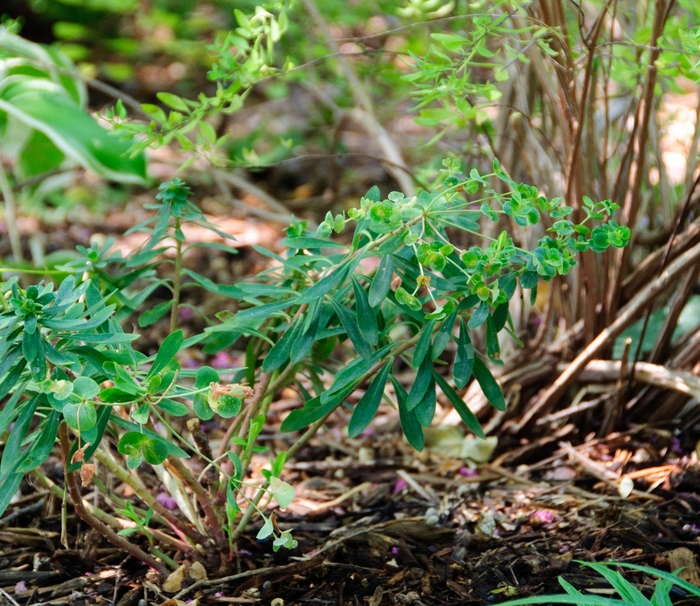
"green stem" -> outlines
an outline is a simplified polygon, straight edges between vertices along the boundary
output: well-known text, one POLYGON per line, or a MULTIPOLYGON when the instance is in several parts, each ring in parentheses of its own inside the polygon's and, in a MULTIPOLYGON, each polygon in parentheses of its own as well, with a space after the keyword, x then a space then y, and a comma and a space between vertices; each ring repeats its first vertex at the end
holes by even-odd
POLYGON ((180 218, 175 218, 175 231, 176 251, 174 272, 173 281, 173 298, 170 321, 170 333, 177 331, 179 303, 181 284, 182 258, 182 243, 178 237, 181 226, 180 218))
POLYGON ((0 187, 5 203, 5 216, 13 258, 18 263, 23 261, 23 256, 21 244, 21 238, 17 223, 17 210, 14 195, 8 181, 7 176, 1 162, 0 163, 0 187))

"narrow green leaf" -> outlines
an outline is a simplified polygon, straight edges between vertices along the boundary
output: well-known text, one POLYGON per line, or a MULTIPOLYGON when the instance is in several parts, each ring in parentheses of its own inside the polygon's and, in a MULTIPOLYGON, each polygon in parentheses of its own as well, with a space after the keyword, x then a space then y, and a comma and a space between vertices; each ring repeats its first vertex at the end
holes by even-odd
POLYGON ((460 333, 453 368, 453 379, 458 389, 464 388, 467 384, 471 376, 474 363, 474 349, 465 324, 464 320, 460 317, 460 333))
POLYGON ((344 389, 351 384, 356 382, 369 372, 375 364, 383 358, 392 348, 394 344, 388 344, 377 351, 369 361, 362 358, 358 358, 354 360, 337 373, 336 373, 334 382, 329 389, 321 395, 322 400, 324 403, 337 392, 344 389))
POLYGON ((498 306, 494 311, 492 316, 493 320, 493 327, 496 332, 497 333, 501 331, 505 325, 507 320, 509 311, 509 306, 507 301, 498 306))
POLYGON ((409 410, 407 404, 407 395, 403 386, 392 375, 391 378, 396 393, 400 420, 403 432, 410 445, 418 451, 422 451, 425 445, 425 439, 422 427, 418 421, 415 410, 409 410))
POLYGON ((473 373, 489 403, 495 408, 500 411, 506 411, 506 403, 501 389, 488 368, 479 358, 475 358, 474 362, 473 373))
POLYGON ((424 427, 429 427, 433 420, 436 409, 436 387, 434 379, 432 379, 420 403, 414 408, 416 417, 421 425, 424 427))
POLYGON ((282 245, 292 249, 308 249, 331 248, 339 248, 348 249, 348 246, 339 242, 308 236, 297 236, 295 237, 287 237, 283 239, 281 243, 282 245))
POLYGON ((480 424, 476 417, 466 405, 458 393, 448 384, 446 380, 435 371, 433 371, 434 377, 436 382, 455 409, 469 430, 478 437, 484 439, 486 437, 480 424))
POLYGON ((169 364, 175 357, 182 345, 184 338, 182 330, 176 330, 165 338, 161 345, 153 363, 146 377, 149 378, 157 374, 169 364))
POLYGON ((296 301, 299 305, 313 302, 321 298, 330 291, 346 276, 347 272, 350 267, 350 263, 345 263, 338 267, 331 273, 322 278, 312 286, 304 291, 296 301))
POLYGON ((491 361, 498 365, 503 365, 503 363, 500 359, 500 345, 498 339, 497 332, 494 326, 494 322, 491 316, 488 316, 486 323, 486 351, 487 355, 491 361))
POLYGON ((376 346, 379 338, 379 332, 375 314, 369 302, 367 293, 354 276, 352 278, 353 290, 355 297, 358 324, 363 337, 371 346, 376 346))
POLYGON ((457 309, 455 309, 449 317, 445 320, 435 336, 432 348, 432 359, 435 360, 440 356, 446 347, 451 337, 457 315, 457 309))
POLYGON ((263 317, 267 317, 276 312, 282 311, 295 304, 300 304, 299 298, 293 298, 282 301, 278 301, 245 309, 237 312, 237 317, 240 319, 247 319, 263 317))
POLYGON ((368 302, 372 308, 379 306, 386 298, 391 288, 391 284, 393 273, 393 255, 387 255, 382 258, 376 271, 369 291, 368 302))
POLYGON ((291 327, 287 328, 279 339, 267 353, 262 363, 262 370, 266 373, 272 372, 284 364, 289 359, 292 347, 302 329, 303 324, 299 318, 296 323, 291 327))
POLYGON ((471 317, 468 322, 468 327, 470 330, 474 330, 484 322, 485 322, 489 315, 489 308, 488 304, 484 301, 482 301, 478 308, 473 312, 471 317))
POLYGON ((18 489, 22 479, 23 479, 24 475, 23 473, 10 473, 4 480, 0 486, 0 516, 3 515, 7 507, 18 489))
POLYGON ((13 472, 20 463, 20 448, 29 428, 38 404, 38 398, 36 395, 22 405, 19 415, 16 420, 13 429, 10 433, 4 448, 1 462, 0 463, 0 476, 4 476, 13 472))
POLYGON ((348 427, 348 434, 350 438, 354 438, 367 428, 376 414, 384 393, 384 388, 393 364, 394 358, 390 358, 375 376, 366 392, 356 406, 352 414, 348 427))
POLYGON ((316 336, 318 331, 322 313, 322 300, 318 299, 311 307, 307 319, 310 320, 306 329, 303 333, 299 335, 292 345, 290 357, 293 364, 300 362, 311 350, 316 339, 316 336))
POLYGON ((421 335, 414 349, 414 353, 412 363, 413 368, 419 368, 431 347, 431 341, 435 320, 431 320, 426 324, 424 325, 421 331, 421 335))
POLYGON ((60 413, 54 410, 40 425, 37 429, 40 435, 29 448, 27 455, 23 462, 18 466, 15 472, 20 473, 25 473, 34 469, 43 463, 50 454, 54 444, 58 428, 60 417, 60 413))
POLYGON ((294 410, 285 418, 280 427, 280 431, 284 433, 300 430, 319 420, 339 406, 348 395, 353 392, 357 384, 353 383, 352 385, 344 390, 334 394, 323 402, 320 395, 306 402, 302 409, 298 409, 294 410))
POLYGON ((369 344, 367 343, 362 335, 356 319, 351 312, 337 302, 335 299, 331 298, 330 301, 336 312, 346 333, 356 350, 363 358, 368 359, 372 358, 372 350, 369 344))
POLYGON ((140 328, 148 327, 156 322, 167 314, 172 308, 173 301, 167 301, 157 305, 141 314, 138 319, 138 324, 140 328))
POLYGON ((431 358, 426 356, 420 366, 417 373, 409 394, 407 400, 407 405, 409 410, 413 410, 422 400, 429 386, 432 379, 432 374, 433 362, 431 358))
POLYGON ((189 408, 184 404, 167 398, 159 401, 158 406, 165 412, 173 416, 178 417, 186 416, 189 412, 189 408))

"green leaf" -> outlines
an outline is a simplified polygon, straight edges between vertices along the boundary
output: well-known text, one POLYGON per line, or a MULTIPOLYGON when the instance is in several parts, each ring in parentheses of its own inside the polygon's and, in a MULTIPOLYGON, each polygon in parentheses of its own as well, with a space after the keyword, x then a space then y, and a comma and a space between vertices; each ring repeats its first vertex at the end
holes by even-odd
POLYGON ((20 448, 29 428, 38 404, 38 397, 34 396, 23 404, 20 412, 10 433, 4 448, 0 465, 0 476, 3 477, 13 472, 22 461, 20 457, 20 448))
POLYGON ((367 293, 362 287, 357 279, 353 275, 352 280, 353 288, 356 304, 357 319, 360 330, 365 340, 372 346, 376 346, 379 339, 379 332, 375 314, 369 302, 367 293))
POLYGON ((220 380, 218 372, 209 366, 201 366, 197 371, 195 378, 195 382, 194 387, 197 389, 207 388, 212 383, 219 383, 220 380))
POLYGON ((0 515, 4 514, 7 507, 17 491, 24 476, 24 473, 10 473, 4 480, 0 486, 0 515))
POLYGON ((443 323, 434 338, 432 349, 432 359, 435 360, 442 354, 452 336, 454 325, 458 310, 456 308, 452 313, 443 323))
POLYGON ((336 312, 346 333, 353 344, 356 350, 363 358, 368 359, 372 358, 372 350, 369 344, 367 343, 362 335, 356 319, 351 312, 341 305, 332 297, 330 301, 336 312))
POLYGON ((295 237, 287 237, 282 240, 281 244, 291 249, 308 249, 331 248, 338 248, 349 249, 347 245, 331 240, 307 236, 299 236, 295 237))
POLYGON ((93 378, 82 376, 75 379, 73 383, 73 393, 84 400, 90 400, 97 396, 100 392, 99 386, 93 378))
POLYGON ((187 104, 183 99, 178 96, 171 93, 165 92, 158 92, 156 95, 159 100, 165 105, 172 109, 182 112, 189 113, 189 108, 187 104))
POLYGON ((157 405, 165 412, 173 416, 178 417, 186 416, 189 412, 189 408, 184 404, 167 398, 159 401, 157 405))
POLYGON ((85 401, 78 403, 69 403, 64 406, 63 411, 63 415, 69 427, 78 432, 82 433, 91 429, 97 424, 97 415, 94 403, 90 401, 85 401))
POLYGON ((157 305, 141 314, 138 319, 138 325, 142 328, 152 325, 169 312, 172 307, 173 301, 167 301, 157 305))
POLYGON ((127 403, 134 402, 141 397, 139 394, 134 394, 114 387, 112 388, 107 388, 101 391, 99 395, 101 401, 105 403, 127 403))
POLYGON ((486 347, 487 355, 491 361, 498 365, 503 365, 503 363, 500 359, 500 345, 498 339, 497 332, 494 327, 494 323, 492 318, 490 315, 487 319, 486 328, 486 347))
POLYGON ((296 302, 301 305, 302 304, 310 303, 314 301, 319 300, 326 294, 332 290, 345 276, 350 267, 350 263, 344 263, 329 274, 322 278, 311 287, 304 290, 296 302))
POLYGON ((407 395, 403 386, 392 375, 391 378, 396 393, 400 420, 403 432, 410 445, 418 451, 422 451, 425 445, 425 439, 422 427, 418 421, 415 410, 409 410, 407 404, 407 395))
POLYGON ((480 386, 486 398, 493 407, 500 411, 506 411, 506 403, 501 389, 488 368, 479 358, 475 358, 474 362, 473 371, 474 375, 480 386))
POLYGON ((421 330, 421 335, 415 347, 412 362, 413 368, 418 368, 422 363, 431 348, 431 342, 433 330, 435 324, 435 320, 431 320, 423 326, 421 330))
POLYGON ((291 348, 291 352, 290 357, 293 364, 300 362, 311 350, 316 339, 316 336, 318 331, 322 313, 322 300, 318 299, 308 312, 312 315, 305 318, 310 321, 305 331, 297 337, 291 348))
POLYGON ((141 451, 146 462, 152 465, 160 465, 168 456, 168 445, 165 439, 159 436, 156 438, 152 437, 146 440, 142 445, 141 451))
POLYGON ((175 357, 182 345, 184 338, 182 330, 176 330, 165 338, 161 345, 154 361, 146 377, 149 378, 157 374, 169 364, 175 357))
POLYGON ((285 418, 280 427, 280 431, 284 433, 300 430, 319 420, 339 406, 348 395, 353 392, 357 384, 352 384, 351 386, 329 397, 323 403, 320 395, 304 403, 303 408, 294 410, 285 418))
POLYGON ((238 414, 242 407, 243 399, 229 394, 223 394, 214 400, 210 400, 210 405, 217 414, 223 418, 230 418, 238 414))
POLYGON ((470 330, 474 330, 486 321, 489 315, 489 308, 488 304, 484 301, 482 301, 477 309, 473 312, 471 317, 468 322, 468 327, 470 330))
POLYGON ((25 473, 34 469, 40 465, 47 459, 53 448, 59 424, 60 417, 60 413, 54 410, 38 427, 39 436, 30 447, 24 460, 15 471, 18 473, 25 473))
POLYGON ((145 159, 143 154, 127 157, 129 144, 112 135, 98 125, 93 118, 66 95, 60 86, 46 78, 19 77, 12 87, 5 87, 0 93, 0 111, 6 112, 12 119, 41 132, 64 154, 85 168, 107 179, 118 182, 146 184, 145 159))
POLYGON ((418 403, 414 409, 417 418, 420 424, 424 427, 429 427, 433 420, 436 409, 436 387, 434 379, 432 379, 424 395, 422 400, 418 403))
POLYGON ((197 393, 193 400, 193 409, 197 417, 202 420, 206 421, 212 419, 215 413, 213 409, 209 406, 208 399, 201 393, 197 393))
POLYGON ((391 288, 391 283, 393 275, 393 255, 387 255, 382 258, 376 271, 369 291, 368 302, 372 308, 379 306, 387 297, 391 288))
MULTIPOLYGON (((89 442, 90 446, 84 452, 84 457, 85 461, 89 460, 100 445, 109 420, 111 415, 111 408, 107 406, 102 406, 98 408, 97 417, 97 424, 91 430, 81 433, 81 438, 85 444, 89 442)), ((68 471, 72 472, 76 471, 81 467, 82 463, 78 460, 77 462, 68 464, 68 471)), ((71 461, 73 454, 79 449, 77 440, 72 446, 68 460, 71 461)))
POLYGON ((276 312, 284 310, 295 304, 300 304, 299 298, 293 298, 282 301, 278 301, 271 303, 257 306, 247 309, 236 312, 239 319, 249 319, 269 316, 276 312))
POLYGON ((265 522, 256 536, 256 540, 263 540, 274 534, 274 526, 272 520, 268 517, 265 522))
POLYGON ((484 439, 486 437, 480 424, 475 415, 471 412, 457 392, 447 383, 447 381, 434 370, 433 374, 436 382, 471 432, 478 437, 484 439))
POLYGON ((471 376, 475 358, 473 346, 463 319, 460 317, 460 331, 453 369, 453 379, 458 389, 464 388, 467 384, 471 376))
POLYGON ((352 414, 348 427, 348 434, 350 438, 354 438, 367 428, 374 417, 382 400, 385 385, 393 364, 394 359, 391 357, 379 371, 374 378, 369 387, 356 406, 352 414))
POLYGON ((417 373, 409 394, 407 400, 407 406, 409 410, 413 410, 423 399, 432 379, 432 374, 433 362, 431 358, 426 356, 420 366, 417 373))
POLYGON ((284 364, 289 359, 292 347, 303 327, 303 322, 299 318, 293 326, 287 328, 279 339, 267 353, 264 358, 262 364, 262 370, 266 373, 272 372, 284 364))
POLYGON ((277 477, 272 476, 270 479, 269 487, 268 489, 270 493, 279 506, 283 509, 289 506, 295 497, 295 490, 291 485, 277 477))

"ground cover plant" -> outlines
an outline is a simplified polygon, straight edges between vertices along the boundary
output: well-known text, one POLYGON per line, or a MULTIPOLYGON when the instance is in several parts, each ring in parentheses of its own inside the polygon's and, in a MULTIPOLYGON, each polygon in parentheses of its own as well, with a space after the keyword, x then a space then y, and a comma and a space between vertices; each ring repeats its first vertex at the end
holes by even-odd
MULTIPOLYGON (((100 0, 62 17, 53 30, 79 64, 18 36, 20 22, 6 21, 2 39, 3 196, 10 246, 2 272, 0 505, 8 521, 54 510, 53 539, 93 560, 67 504, 84 524, 118 548, 107 557, 130 556, 160 574, 127 591, 115 580, 115 596, 133 600, 137 590, 218 601, 213 583, 255 583, 232 589, 246 600, 272 599, 287 578, 295 599, 345 603, 349 589, 377 606, 388 591, 396 603, 417 604, 543 593, 517 603, 669 603, 675 577, 661 571, 653 598, 598 563, 587 566, 612 583, 621 600, 578 592, 582 578, 561 579, 568 596, 553 596, 543 580, 576 573, 570 556, 693 570, 694 526, 697 416, 691 399, 700 395, 696 287, 700 248, 696 217, 697 110, 679 167, 668 160, 674 94, 686 100, 697 80, 698 54, 694 4, 657 1, 642 11, 620 1, 577 7, 552 3, 384 2, 380 13, 363 3, 202 3, 201 7, 164 2, 133 13, 100 0), (144 151, 161 185, 140 196, 125 235, 119 229, 81 241, 76 253, 28 268, 18 214, 32 215, 47 192, 76 179, 97 187, 75 167, 124 183, 144 181, 144 151), (248 248, 233 237, 223 217, 230 209, 280 225, 278 241, 248 248), (319 524, 300 515, 321 476, 332 488, 319 524), (97 117, 116 132, 108 134, 86 110, 86 84, 109 99, 97 117), (94 51, 105 60, 98 69, 135 96, 92 79, 97 67, 86 58, 94 51), (472 437, 445 425, 450 407, 472 437), (111 14, 105 40, 89 33, 111 14), (28 118, 42 102, 62 109, 28 118), (237 276, 215 268, 255 265, 237 276), (156 74, 168 74, 170 85, 152 88, 156 74), (411 111, 415 127, 407 128, 400 115, 411 111), (390 448, 385 431, 397 424, 390 448)), ((19 584, 12 595, 36 602, 19 584)))

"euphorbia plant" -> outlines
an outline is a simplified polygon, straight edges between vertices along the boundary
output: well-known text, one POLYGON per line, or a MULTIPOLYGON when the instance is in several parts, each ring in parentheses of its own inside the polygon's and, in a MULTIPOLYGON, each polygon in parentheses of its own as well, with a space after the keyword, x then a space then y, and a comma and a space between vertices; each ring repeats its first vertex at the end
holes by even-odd
POLYGON ((434 189, 409 198, 395 191, 384 200, 374 187, 347 216, 329 214, 314 234, 300 221, 287 228, 284 256, 260 249, 276 262, 252 280, 221 286, 181 265, 187 247, 181 227, 187 221, 212 228, 188 198, 189 191, 179 179, 162 185, 154 218, 136 227, 149 234, 149 241, 127 258, 100 248, 82 249, 84 259, 58 269, 71 274, 56 287, 51 281, 22 289, 14 279, 3 283, 0 319, 0 431, 7 436, 0 471, 0 510, 5 509, 27 471, 60 495, 64 493, 42 476, 40 468, 59 436, 68 490, 79 515, 112 541, 161 572, 174 563, 166 551, 173 548, 218 569, 228 568, 236 541, 255 514, 264 520, 258 539, 273 537, 273 548, 297 546, 289 531, 279 532, 266 508, 273 501, 285 508, 295 495, 292 487, 280 478, 284 465, 358 386, 368 387, 353 411, 348 430, 352 438, 368 427, 383 398, 397 405, 403 433, 414 448, 423 449, 423 429, 432 423, 439 387, 475 435, 484 433, 458 393, 474 377, 493 406, 504 409, 504 398, 488 366, 500 363, 497 335, 503 329, 513 334, 507 305, 518 289, 534 291, 539 280, 567 273, 576 263, 575 252, 626 245, 630 231, 610 221, 592 226, 617 209, 610 201, 584 203, 586 218, 578 225, 568 219, 572 209, 540 195, 535 187, 516 183, 495 162, 492 174, 461 173, 455 162, 448 162, 434 189), (284 419, 282 431, 306 430, 288 451, 274 454, 258 487, 245 481, 252 455, 265 449, 257 444, 272 400, 282 387, 295 388, 304 404, 284 419), (240 311, 220 314, 221 323, 187 339, 176 325, 180 294, 185 279, 213 293, 237 299, 240 311), (171 289, 174 299, 140 315, 142 327, 171 312, 171 332, 152 357, 138 351, 138 334, 124 332, 122 326, 158 285, 171 289), (208 353, 228 348, 246 337, 246 366, 224 375, 207 366, 192 371, 180 368, 177 352, 205 340, 208 353), (537 224, 545 214, 552 225, 533 251, 519 248, 505 230, 496 238, 482 237, 480 221, 507 217, 523 227, 537 224), (93 482, 117 504, 127 520, 123 521, 81 503, 76 471, 85 485, 93 482), (113 494, 93 474, 93 457, 132 488, 141 503, 139 508, 113 494), (163 506, 135 471, 149 464, 180 508, 177 514, 163 506), (216 418, 231 419, 215 453, 198 422, 216 418), (417 371, 408 393, 392 373, 401 359, 417 371), (452 242, 452 228, 486 241, 463 250, 452 242), (439 372, 434 365, 452 339, 456 346, 449 373, 439 372), (486 352, 475 351, 469 331, 486 326, 486 352), (124 539, 123 533, 141 533, 149 540, 146 550, 124 539), (174 264, 174 278, 157 277, 156 266, 164 261, 174 264), (198 477, 185 461, 196 456, 206 467, 198 477), (342 233, 350 223, 355 230, 341 241, 331 238, 332 232, 342 233), (376 269, 364 272, 362 261, 374 257, 376 269), (505 194, 491 187, 494 178, 505 183, 505 194), (151 285, 136 291, 138 280, 150 280, 151 285))

